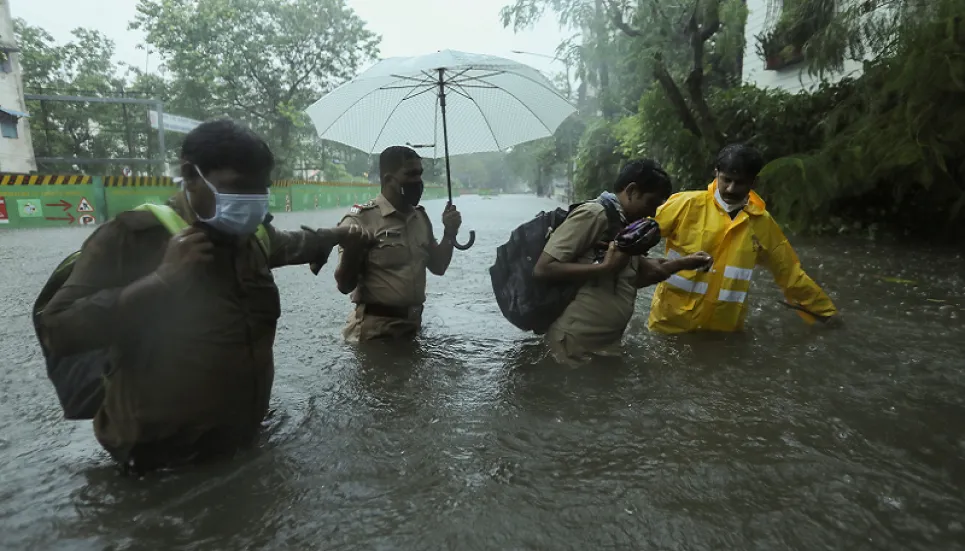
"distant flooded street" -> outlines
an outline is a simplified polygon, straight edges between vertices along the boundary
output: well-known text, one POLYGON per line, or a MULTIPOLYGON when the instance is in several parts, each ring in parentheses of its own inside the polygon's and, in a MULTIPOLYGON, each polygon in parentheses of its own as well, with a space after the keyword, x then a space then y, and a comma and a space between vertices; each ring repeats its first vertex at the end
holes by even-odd
MULTIPOLYGON (((544 360, 540 340, 520 332, 503 319, 492 296, 488 268, 513 227, 557 203, 531 196, 461 197, 462 239, 475 228, 476 247, 456 255, 445 278, 430 276, 423 337, 412 347, 378 346, 356 352, 339 334, 350 307, 332 279, 336 254, 317 278, 305 267, 276 270, 284 310, 278 327, 273 412, 260 447, 234 460, 184 473, 137 480, 122 476, 95 442, 90 423, 63 421, 28 315, 42 284, 59 260, 79 247, 88 230, 0 231, 0 359, 0 548, 14 550, 461 550, 903 550, 965 551, 965 259, 942 251, 893 247, 860 241, 792 239, 808 273, 832 295, 847 322, 838 332, 812 329, 779 303, 781 296, 765 271, 757 272, 746 333, 663 338, 645 331, 651 289, 641 294, 623 360, 569 371, 544 360)), ((335 225, 342 211, 279 214, 281 228, 335 225)), ((440 236, 442 200, 425 205, 440 236)))

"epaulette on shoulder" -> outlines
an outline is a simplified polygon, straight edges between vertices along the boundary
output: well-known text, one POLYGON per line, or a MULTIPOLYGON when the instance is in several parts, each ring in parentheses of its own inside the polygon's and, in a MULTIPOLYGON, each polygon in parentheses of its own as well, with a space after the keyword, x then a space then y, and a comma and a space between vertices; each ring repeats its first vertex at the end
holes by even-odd
POLYGON ((358 214, 364 211, 372 209, 377 206, 374 200, 371 200, 367 202, 360 204, 356 204, 352 206, 349 212, 351 214, 358 214))

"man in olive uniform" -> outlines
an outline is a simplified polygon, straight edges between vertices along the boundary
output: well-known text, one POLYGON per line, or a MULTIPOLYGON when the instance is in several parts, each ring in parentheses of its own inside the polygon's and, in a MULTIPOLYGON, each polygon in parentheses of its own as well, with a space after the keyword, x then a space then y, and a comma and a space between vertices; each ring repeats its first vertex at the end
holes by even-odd
POLYGON ((281 231, 270 225, 268 186, 274 158, 266 143, 251 131, 231 121, 209 121, 192 130, 184 139, 181 155, 184 189, 167 204, 188 226, 174 236, 153 211, 125 211, 96 230, 84 244, 70 276, 41 313, 45 347, 61 358, 95 349, 109 349, 104 400, 94 420, 95 436, 117 461, 138 471, 175 466, 228 453, 252 443, 267 412, 274 373, 273 346, 281 299, 270 269, 282 266, 313 263, 324 264, 336 243, 350 250, 364 245, 359 236, 340 229, 281 231), (267 247, 253 237, 261 225, 265 229, 267 247))
POLYGON ((444 275, 451 261, 455 237, 461 224, 461 215, 451 203, 447 205, 442 217, 444 232, 441 242, 435 240, 431 223, 420 202, 424 187, 422 160, 414 150, 401 146, 392 146, 382 152, 379 161, 381 192, 374 200, 353 207, 340 223, 339 228, 348 228, 363 241, 375 240, 368 250, 341 247, 339 263, 335 275, 339 290, 345 294, 351 293, 354 306, 343 334, 348 341, 357 342, 375 339, 413 337, 420 331, 426 284, 426 269, 439 277, 444 275))
POLYGON ((604 204, 608 204, 618 212, 623 226, 646 217, 653 217, 659 206, 671 195, 672 187, 668 175, 655 161, 648 159, 630 161, 621 171, 611 192, 605 192, 595 201, 585 203, 576 208, 551 235, 534 269, 534 275, 538 280, 582 283, 579 293, 550 327, 545 336, 553 358, 565 365, 576 365, 594 356, 618 356, 624 333, 634 313, 638 290, 666 279, 676 272, 686 269, 696 269, 710 262, 710 257, 704 253, 692 255, 670 261, 625 253, 617 249, 608 230, 610 225, 604 204), (600 245, 606 242, 605 255, 600 259, 600 245))

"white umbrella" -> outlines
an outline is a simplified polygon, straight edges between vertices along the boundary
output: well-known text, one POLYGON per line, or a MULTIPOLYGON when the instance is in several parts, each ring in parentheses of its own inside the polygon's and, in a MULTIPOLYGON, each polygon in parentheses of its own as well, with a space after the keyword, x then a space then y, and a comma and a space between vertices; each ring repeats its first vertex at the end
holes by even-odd
MULTIPOLYGON (((358 76, 320 99, 306 110, 321 138, 373 153, 393 145, 405 144, 431 151, 431 158, 445 157, 450 204, 452 200, 449 155, 453 155, 503 150, 514 145, 552 135, 562 122, 576 110, 541 73, 525 64, 494 56, 445 50, 423 56, 390 58, 382 60, 358 76)), ((473 245, 475 234, 472 230, 467 245, 455 245, 463 251, 473 245)))

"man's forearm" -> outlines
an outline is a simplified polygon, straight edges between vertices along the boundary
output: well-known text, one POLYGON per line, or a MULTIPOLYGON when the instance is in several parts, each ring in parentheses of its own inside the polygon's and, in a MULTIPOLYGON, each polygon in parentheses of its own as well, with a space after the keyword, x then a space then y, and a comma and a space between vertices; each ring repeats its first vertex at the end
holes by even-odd
POLYGON ((667 266, 671 262, 664 259, 655 259, 641 258, 636 280, 636 288, 642 288, 647 287, 661 282, 667 279, 673 272, 669 271, 667 266))
POLYGON ((338 243, 337 231, 330 229, 312 229, 303 226, 300 230, 286 231, 272 229, 269 234, 271 251, 270 260, 271 267, 277 267, 294 265, 311 264, 323 265, 327 262, 332 250, 338 243))
POLYGON ((538 263, 534 270, 534 277, 538 280, 581 283, 594 279, 606 273, 608 269, 602 264, 567 263, 555 261, 551 261, 546 263, 538 263))
POLYGON ((671 275, 680 271, 685 270, 690 268, 687 264, 686 260, 682 258, 671 260, 667 260, 660 263, 660 268, 668 273, 666 275, 671 275))
POLYGON ((446 236, 444 235, 442 240, 432 249, 429 268, 432 273, 439 276, 444 275, 450 265, 454 250, 455 237, 446 236))
POLYGON ((154 272, 124 287, 99 290, 93 293, 79 289, 64 287, 51 301, 40 318, 44 329, 45 345, 57 355, 68 355, 111 345, 119 334, 145 314, 140 308, 146 300, 168 290, 169 285, 154 272))
POLYGON ((125 320, 138 315, 137 308, 147 299, 156 296, 161 293, 169 292, 174 288, 171 283, 171 276, 164 276, 157 270, 133 282, 122 289, 118 298, 116 314, 120 320, 125 320))
POLYGON ((335 271, 335 277, 338 290, 343 294, 348 294, 354 291, 357 287, 364 258, 360 253, 353 253, 343 252, 338 266, 335 271))

